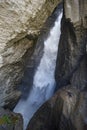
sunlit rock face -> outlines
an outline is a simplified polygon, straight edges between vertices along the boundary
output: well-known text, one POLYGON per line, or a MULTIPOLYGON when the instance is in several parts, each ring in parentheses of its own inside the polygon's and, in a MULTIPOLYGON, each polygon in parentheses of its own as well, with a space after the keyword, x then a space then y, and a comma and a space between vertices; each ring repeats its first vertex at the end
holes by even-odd
POLYGON ((0 2, 0 104, 1 106, 8 105, 8 103, 13 104, 16 102, 19 97, 20 93, 21 92, 14 91, 14 86, 18 86, 17 85, 20 81, 23 75, 23 69, 24 67, 26 54, 29 51, 27 50, 32 51, 32 47, 34 44, 35 43, 33 39, 38 36, 40 29, 47 18, 51 13, 53 10, 61 0, 37 0, 2 0, 0 2), (28 35, 28 39, 27 37, 28 35))
POLYGON ((87 7, 86 9, 87 5, 87 1, 85 0, 79 0, 81 1, 77 0, 70 0, 72 1, 69 0, 65 0, 65 5, 64 3, 65 11, 65 16, 67 20, 69 18, 73 24, 78 25, 84 24, 83 25, 86 29, 87 27, 87 7))
POLYGON ((64 16, 62 20, 62 24, 60 41, 58 55, 56 70, 56 80, 58 84, 59 87, 64 86, 62 85, 72 84, 72 86, 76 86, 80 89, 82 89, 86 87, 87 83, 87 62, 86 48, 87 40, 87 10, 86 5, 87 7, 87 1, 85 0, 65 0, 64 3, 64 16))
POLYGON ((87 115, 87 110, 86 112, 87 104, 87 93, 83 91, 79 91, 79 89, 75 88, 73 87, 75 86, 66 86, 59 90, 58 91, 52 98, 45 103, 40 108, 35 114, 32 119, 31 119, 27 128, 27 130, 45 130, 86 130, 87 126, 87 121, 86 123, 87 115))

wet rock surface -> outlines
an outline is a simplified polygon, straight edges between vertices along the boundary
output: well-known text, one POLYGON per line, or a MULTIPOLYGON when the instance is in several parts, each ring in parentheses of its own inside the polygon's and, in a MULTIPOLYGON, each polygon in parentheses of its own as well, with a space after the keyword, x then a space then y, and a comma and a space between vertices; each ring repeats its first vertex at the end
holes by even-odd
POLYGON ((66 86, 68 87, 63 87, 62 89, 58 90, 58 92, 49 100, 38 110, 30 121, 29 126, 28 124, 27 130, 59 130, 87 130, 84 128, 87 128, 87 122, 85 122, 87 118, 87 114, 86 110, 87 104, 87 93, 83 91, 84 92, 82 92, 75 88, 71 86, 66 86))

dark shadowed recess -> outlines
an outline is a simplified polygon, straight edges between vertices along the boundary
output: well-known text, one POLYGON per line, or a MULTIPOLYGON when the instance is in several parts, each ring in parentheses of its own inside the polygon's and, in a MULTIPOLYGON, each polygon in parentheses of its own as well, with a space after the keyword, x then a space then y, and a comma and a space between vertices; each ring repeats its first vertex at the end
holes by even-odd
POLYGON ((65 16, 63 16, 62 20, 62 24, 60 40, 59 45, 57 59, 56 67, 55 76, 57 82, 57 86, 56 89, 63 87, 65 85, 72 84, 73 86, 77 86, 77 88, 82 89, 86 87, 87 81, 87 56, 86 51, 87 35, 87 30, 80 26, 81 27, 74 28, 73 24, 71 23, 70 19, 65 19, 65 16), (78 43, 77 39, 77 34, 79 32, 81 36, 78 43), (72 47, 74 48, 72 52, 72 47), (77 32, 76 31, 77 28, 77 32))

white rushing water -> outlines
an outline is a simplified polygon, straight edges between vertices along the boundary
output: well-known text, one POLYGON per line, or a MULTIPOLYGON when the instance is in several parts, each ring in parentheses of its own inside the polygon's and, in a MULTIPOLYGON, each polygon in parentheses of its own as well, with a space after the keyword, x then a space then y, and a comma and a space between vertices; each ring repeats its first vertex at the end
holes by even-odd
POLYGON ((51 29, 50 34, 46 41, 44 43, 44 52, 39 65, 34 76, 33 84, 32 89, 27 99, 26 100, 20 99, 20 100, 16 106, 14 110, 14 112, 21 113, 23 115, 24 121, 24 130, 25 130, 29 121, 38 108, 48 99, 52 96, 55 88, 55 81, 54 74, 55 70, 56 62, 58 47, 59 40, 61 32, 60 31, 61 23, 62 13, 60 13, 60 14, 55 22, 55 24, 53 28, 51 29))

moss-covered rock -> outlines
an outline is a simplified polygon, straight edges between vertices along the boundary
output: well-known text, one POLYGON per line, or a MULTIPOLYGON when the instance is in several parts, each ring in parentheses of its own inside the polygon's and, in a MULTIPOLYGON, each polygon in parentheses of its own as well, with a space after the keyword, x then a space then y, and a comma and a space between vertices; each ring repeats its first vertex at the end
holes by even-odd
POLYGON ((19 114, 14 113, 8 110, 2 109, 4 108, 0 108, 0 130, 23 130, 23 119, 21 115, 19 114))

